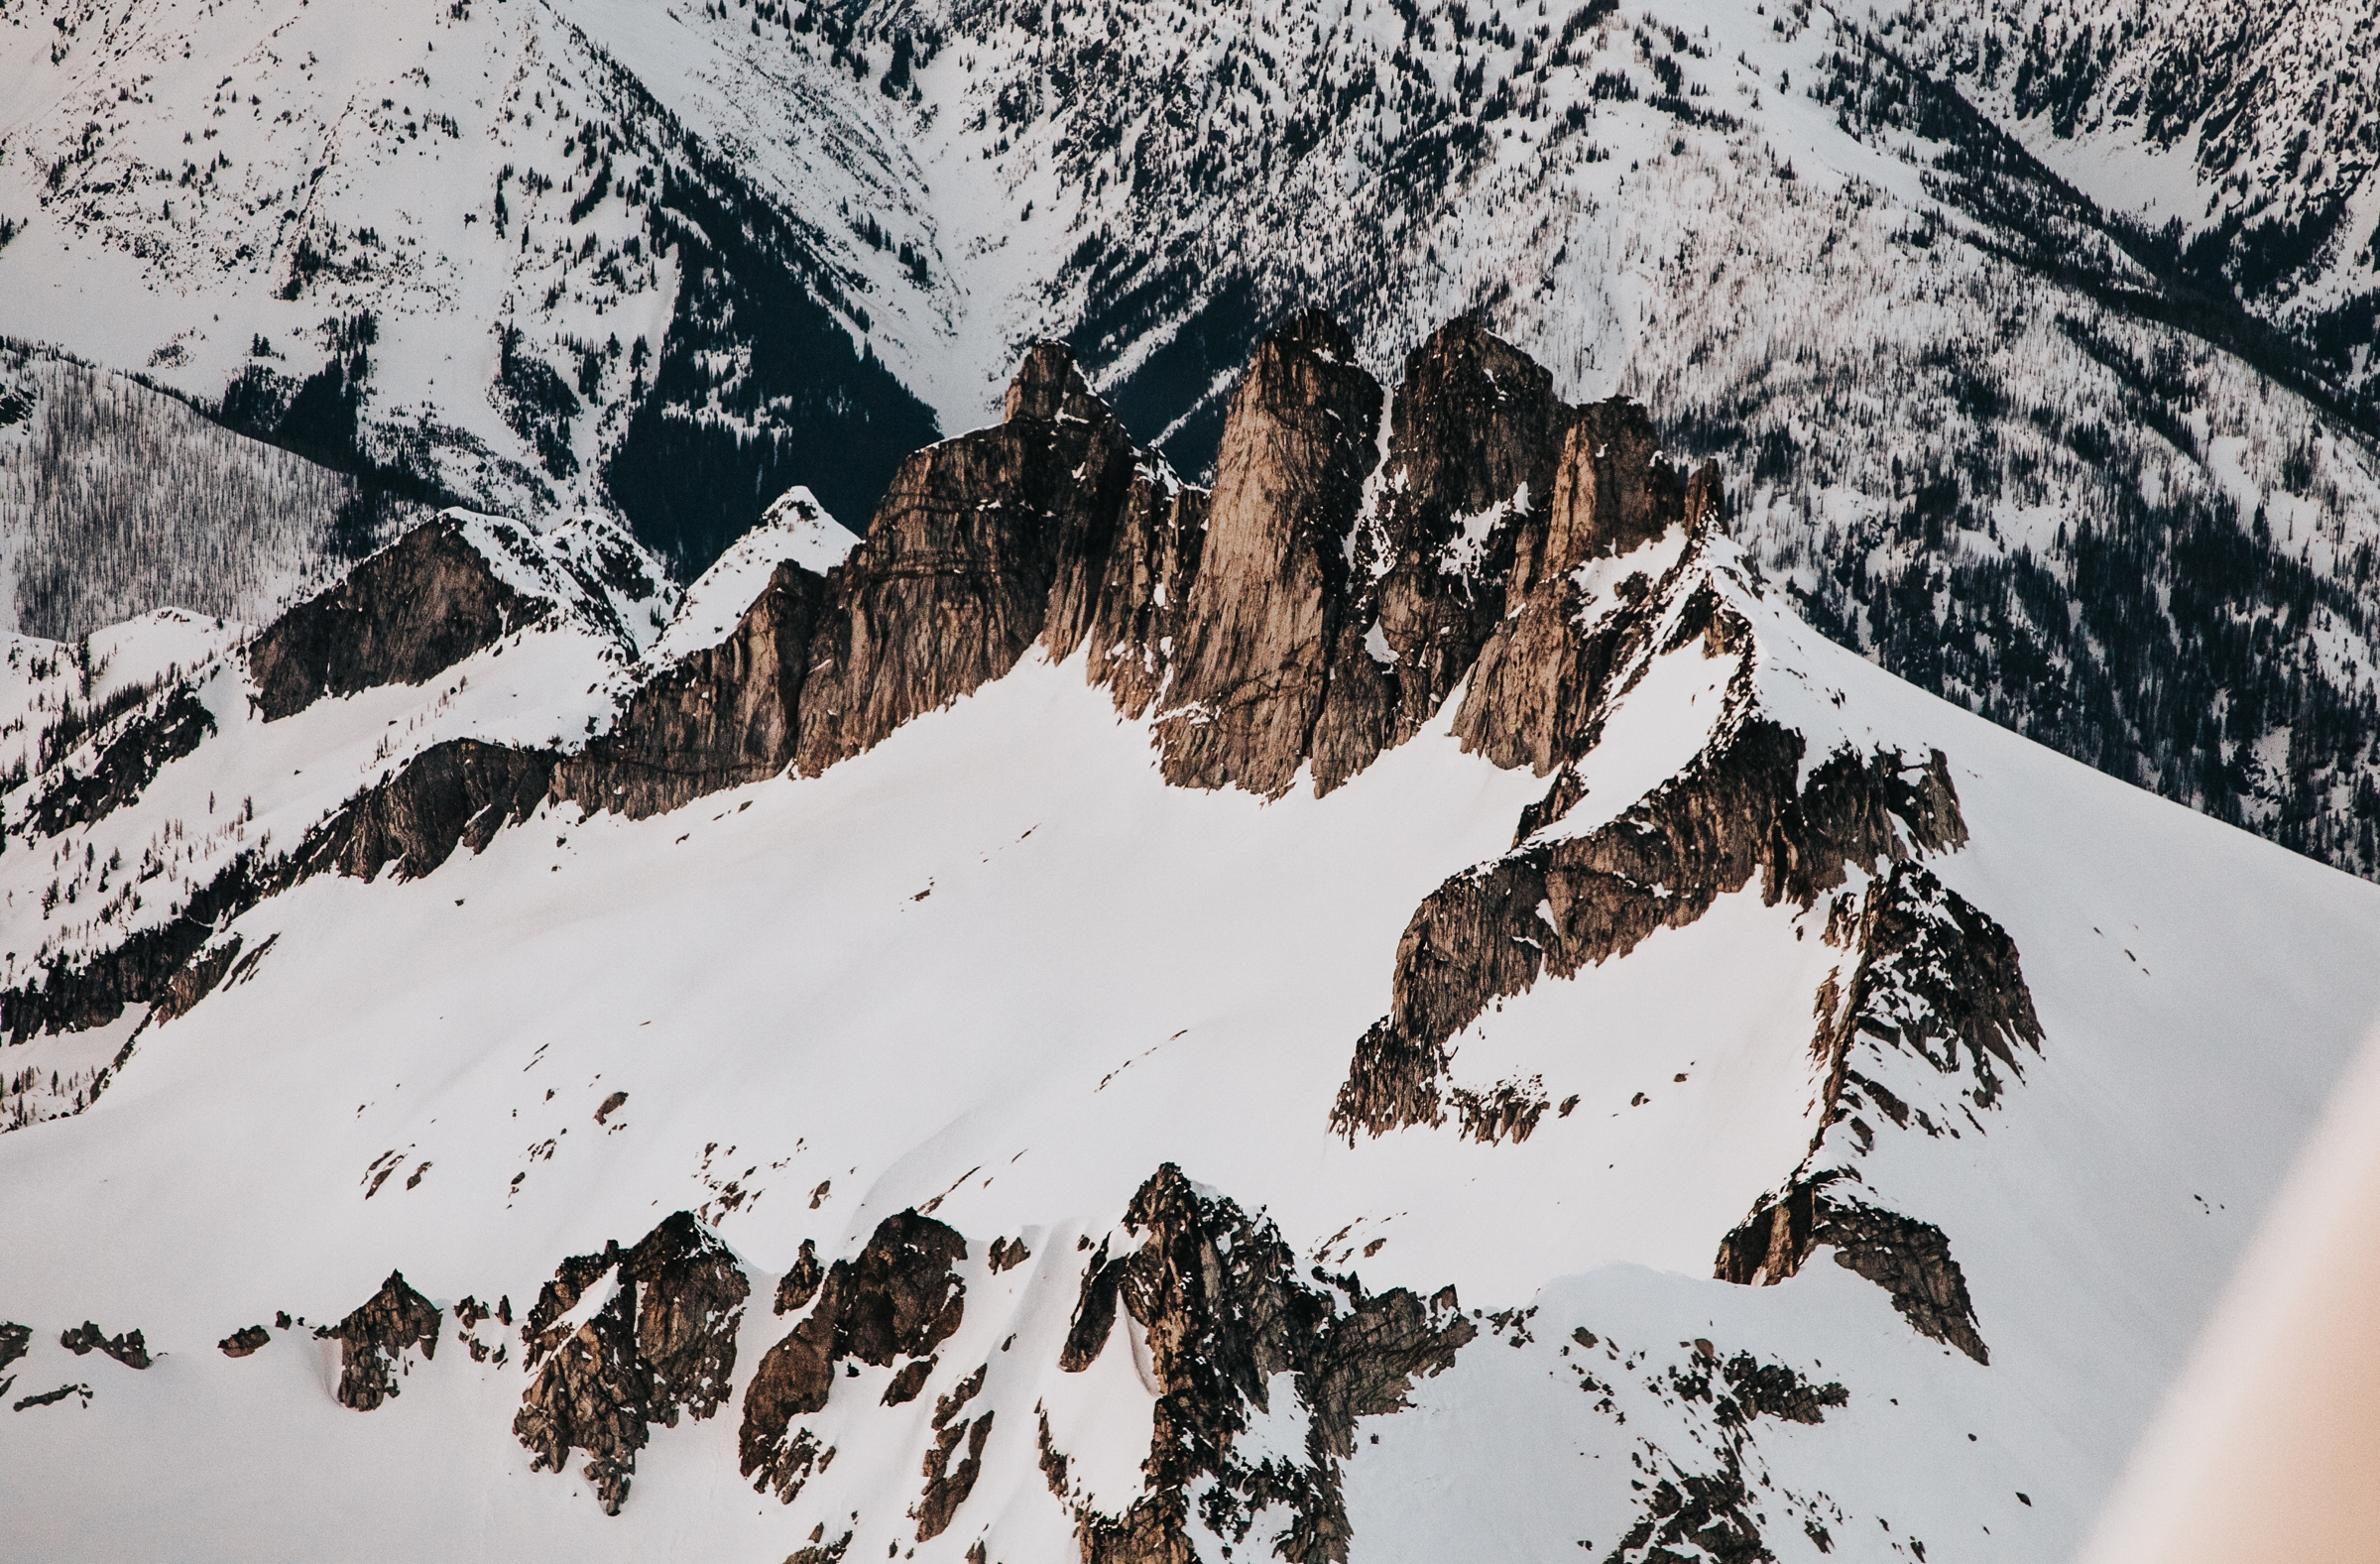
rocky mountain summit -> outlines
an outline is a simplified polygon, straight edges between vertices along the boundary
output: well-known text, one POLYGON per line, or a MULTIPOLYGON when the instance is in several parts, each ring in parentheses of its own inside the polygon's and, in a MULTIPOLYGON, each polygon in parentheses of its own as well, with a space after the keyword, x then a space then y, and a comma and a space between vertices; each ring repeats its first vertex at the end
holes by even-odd
MULTIPOLYGON (((1974 1556, 2072 1546, 2379 994, 2380 904, 2368 887, 2090 774, 1894 680, 1812 632, 1732 531, 1724 469, 1677 461, 1638 402, 1567 403, 1549 371, 1469 314, 1429 334, 1385 388, 1337 320, 1300 310, 1263 335, 1231 392, 1208 487, 1136 442, 1061 343, 1025 352, 996 423, 910 452, 856 541, 801 492, 682 592, 625 529, 443 512, 268 625, 193 640, 96 710, 44 727, 5 807, 0 1166, 49 1262, 0 1281, 29 1375, 78 1377, 0 1423, 0 1460, 72 1491, 71 1399, 120 1442, 269 1414, 276 1461, 383 1515, 370 1554, 567 1541, 593 1557, 682 1548, 828 1564, 851 1555, 1133 1564, 1442 1555, 1474 1542, 1604 1559, 1974 1556), (63 1359, 101 1318, 144 1347, 137 1383, 63 1359), (2224 1083, 2247 1137, 2164 1091, 2179 1059, 2224 1083), (470 1542, 421 1498, 461 1482, 491 1493, 470 1542), (2252 916, 2212 916, 2185 892, 2211 874, 2252 916), (2280 1023, 2296 1041, 2246 1058, 2235 1039, 2280 1023)), ((231 1517, 264 1480, 198 1464, 163 1506, 205 1553, 257 1544, 231 1517)), ((275 1508, 269 1545, 301 1550, 356 1523, 300 1502, 275 1508)), ((36 1519, 60 1556, 140 1549, 137 1519, 100 1545, 36 1519)))

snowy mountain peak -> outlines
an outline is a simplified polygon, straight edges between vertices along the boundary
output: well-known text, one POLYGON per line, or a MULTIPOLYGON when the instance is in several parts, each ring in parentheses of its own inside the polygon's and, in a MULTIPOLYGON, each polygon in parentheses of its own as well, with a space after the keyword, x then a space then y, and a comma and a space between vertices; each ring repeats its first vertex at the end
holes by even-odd
POLYGON ((0 1274, 0 1373, 24 1382, 0 1453, 35 1495, 83 1493, 123 1450, 155 1450, 156 1503, 122 1515, 31 1505, 28 1534, 57 1557, 272 1552, 664 1551, 946 1561, 1438 1558, 1496 1545, 1526 1556, 1974 1559, 2072 1548, 2380 992, 2380 892, 2037 749, 1817 636, 1730 529, 1723 471, 1672 460, 1640 403, 1568 403, 1513 345, 1460 319, 1427 337, 1392 390, 1329 316, 1303 312, 1263 336, 1230 395, 1212 488, 1185 483, 1095 397, 1063 346, 1028 350, 1000 422, 911 450, 855 546, 820 549, 824 513, 792 504, 660 636, 671 594, 615 532, 439 515, 255 634, 142 691, 7 791, 0 1173, 35 1265, 0 1274))

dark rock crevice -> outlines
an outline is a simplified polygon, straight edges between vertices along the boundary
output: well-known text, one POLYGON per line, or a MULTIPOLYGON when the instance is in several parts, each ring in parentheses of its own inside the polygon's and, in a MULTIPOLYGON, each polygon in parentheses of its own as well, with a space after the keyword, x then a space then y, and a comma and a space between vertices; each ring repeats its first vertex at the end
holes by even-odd
POLYGON ((392 867, 398 880, 416 880, 434 871, 461 845, 482 853, 502 828, 528 820, 546 800, 558 758, 553 754, 459 738, 427 748, 385 782, 359 793, 311 831, 291 858, 284 878, 290 885, 328 871, 368 882, 392 867))

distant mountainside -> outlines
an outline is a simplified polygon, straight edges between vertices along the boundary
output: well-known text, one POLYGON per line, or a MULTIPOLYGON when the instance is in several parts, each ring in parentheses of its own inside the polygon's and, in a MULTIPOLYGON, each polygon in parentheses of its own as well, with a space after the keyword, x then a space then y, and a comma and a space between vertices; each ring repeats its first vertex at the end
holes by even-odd
POLYGON ((28 0, 1 17, 0 178, 0 329, 162 378, 241 429, 350 473, 372 504, 457 501, 534 520, 587 509, 618 517, 688 581, 793 485, 856 526, 913 445, 990 420, 1022 343, 1064 339, 1131 433, 1192 478, 1208 473, 1233 378, 1258 334, 1301 305, 1334 309, 1382 377, 1440 321, 1467 310, 1534 350, 1567 398, 1642 397, 1678 453, 1722 457, 1747 546, 1825 634, 1921 685, 2111 773, 2363 875, 2380 873, 2371 579, 2380 513, 2373 348, 2380 292, 2372 88, 2351 53, 2380 23, 2369 5, 1882 7, 1675 0, 1650 5, 1200 4, 526 0, 223 7, 28 0))
POLYGON ((1187 484, 1132 435, 1058 342, 1025 353, 994 423, 905 457, 862 541, 795 493, 682 594, 624 528, 442 512, 257 630, 161 616, 75 648, 19 640, 0 672, 37 764, 0 795, 0 1172, 20 1263, 0 1269, 0 1445, 16 1549, 45 1559, 498 1556, 1090 1561, 1531 1558, 1950 1561, 2074 1551, 2380 1003, 2380 890, 2095 774, 1897 679, 1816 634, 1728 532, 1723 469, 1673 461, 1643 405, 1564 399, 1551 372, 1467 316, 1429 335, 1385 387, 1330 316, 1302 311, 1259 340, 1228 403, 1209 485, 1187 484))

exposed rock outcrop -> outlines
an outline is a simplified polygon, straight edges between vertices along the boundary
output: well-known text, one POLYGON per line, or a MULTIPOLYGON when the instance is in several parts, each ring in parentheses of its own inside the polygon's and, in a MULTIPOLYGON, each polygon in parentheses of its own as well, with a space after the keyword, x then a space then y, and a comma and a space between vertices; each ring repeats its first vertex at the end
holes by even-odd
MULTIPOLYGON (((1404 1288, 1369 1296, 1351 1275, 1331 1283, 1346 1300, 1298 1281, 1296 1260, 1271 1224, 1250 1218, 1230 1201, 1204 1198, 1171 1163, 1145 1182, 1128 1209, 1127 1230, 1142 1236, 1138 1249, 1112 1261, 1104 1248, 1091 1263, 1060 1367, 1080 1373, 1106 1350, 1119 1303, 1145 1333, 1158 1395, 1142 1495, 1118 1515, 1077 1508, 1084 1564, 1182 1564, 1199 1555, 1188 1534, 1193 1524, 1237 1548, 1270 1505, 1288 1511, 1289 1525, 1276 1550, 1288 1558, 1344 1561, 1351 1533, 1340 1488, 1339 1463, 1354 1456, 1356 1420, 1402 1408, 1413 1379, 1442 1372, 1477 1333, 1449 1287, 1427 1302, 1404 1288), (1274 1453, 1252 1461, 1235 1446, 1254 1415, 1264 1415, 1280 1375, 1288 1374, 1308 1418, 1303 1462, 1274 1453)), ((1064 1457, 1044 1438, 1044 1467, 1064 1473, 1064 1457)))
POLYGON ((60 1346, 77 1356, 84 1356, 96 1351, 132 1369, 145 1371, 152 1365, 143 1334, 138 1328, 109 1338, 94 1322, 87 1321, 60 1334, 60 1346))
POLYGON ((263 1324, 256 1324, 236 1331, 219 1342, 219 1350, 228 1358, 239 1359, 252 1355, 270 1342, 272 1334, 263 1324))
POLYGON ((386 1398, 400 1393, 399 1380, 406 1371, 404 1353, 416 1348, 424 1359, 434 1359, 442 1311, 406 1282, 401 1271, 393 1270, 375 1295, 335 1325, 318 1328, 315 1336, 341 1342, 342 1374, 335 1394, 341 1404, 363 1412, 377 1408, 386 1398))
POLYGON ((765 1356, 746 1391, 740 1442, 742 1472, 760 1492, 773 1491, 789 1504, 820 1458, 817 1442, 796 1420, 824 1409, 831 1393, 837 1365, 848 1357, 885 1369, 903 1358, 924 1362, 958 1328, 964 1313, 965 1284, 955 1267, 967 1255, 965 1240, 953 1229, 911 1210, 885 1219, 857 1258, 834 1262, 818 1290, 815 1308, 765 1356))
POLYGON ((769 778, 784 770, 794 758, 801 696, 814 636, 828 595, 825 579, 789 561, 780 564, 725 642, 685 657, 638 689, 612 730, 557 767, 552 782, 555 797, 640 818, 674 808, 707 793, 769 778))
POLYGON ((2003 928, 1921 865, 1903 861, 1869 884, 1856 915, 1844 896, 1829 920, 1829 939, 1856 946, 1857 958, 1847 984, 1831 975, 1818 998, 1820 1028, 1813 1045, 1822 1074, 1818 1128, 1807 1156, 1779 1191, 1762 1196, 1746 1219, 1720 1246, 1714 1273, 1738 1284, 1772 1284, 1795 1274, 1818 1245, 1833 1248, 1838 1263, 1885 1288, 1900 1313, 1921 1333, 1989 1362, 1964 1279, 1946 1235, 1935 1225, 1886 1209, 1856 1167, 1884 1127, 1941 1136, 1984 1132, 1976 1113, 1994 1108, 2004 1090, 2001 1069, 2021 1079, 2021 1049, 2038 1052, 2044 1037, 2014 943, 2003 928))
POLYGON ((1837 753, 1798 782, 1805 742, 1799 733, 1753 718, 1715 742, 1690 767, 1609 824, 1586 835, 1528 844, 1488 866, 1451 878, 1418 908, 1398 946, 1391 1012, 1364 1037, 1333 1114, 1333 1128, 1347 1137, 1441 1121, 1446 1042, 1497 999, 1524 992, 1543 975, 1563 977, 1628 951, 1659 927, 1683 927, 1759 875, 1764 902, 1803 904, 1844 883, 1848 865, 1870 870, 1915 848, 1939 852, 1965 838, 1946 761, 1938 752, 1920 766, 1896 756, 1837 753))
POLYGON ((1112 414, 1091 396, 1065 350, 1047 344, 1032 349, 1010 392, 1003 423, 927 447, 904 461, 878 510, 862 546, 835 576, 831 606, 814 638, 800 705, 797 763, 808 774, 871 748, 902 723, 1006 674, 1048 629, 1057 650, 1068 652, 1093 620, 1100 566, 1141 460, 1112 414))
POLYGON ((988 1409, 972 1419, 958 1415, 981 1390, 988 1374, 988 1364, 938 1400, 932 1423, 935 1438, 925 1457, 921 1474, 927 1482, 912 1515, 918 1522, 916 1539, 922 1543, 946 1530, 957 1508, 971 1493, 980 1472, 983 1451, 993 1427, 995 1413, 988 1409))
POLYGON ((217 942, 211 942, 190 956, 168 980, 153 1006, 150 1021, 160 1023, 176 1019, 186 1013, 222 982, 240 956, 243 941, 239 935, 234 934, 217 942))
MULTIPOLYGON (((1758 1423, 1763 1417, 1804 1425, 1821 1424, 1827 1411, 1848 1404, 1848 1391, 1839 1383, 1814 1384, 1799 1370, 1741 1351, 1723 1353, 1709 1338, 1676 1344, 1688 1353, 1640 1382, 1684 1421, 1683 1438, 1637 1436, 1628 1461, 1647 1481, 1631 1481, 1637 1512, 1617 1542, 1601 1556, 1606 1564, 1629 1564, 1697 1558, 1747 1564, 1776 1557, 1765 1539, 1770 1525, 1800 1522, 1822 1553, 1832 1544, 1817 1515, 1844 1513, 1823 1493, 1797 1492, 1770 1470, 1757 1445, 1758 1423)), ((1615 1405, 1615 1384, 1598 1380, 1591 1351, 1600 1345, 1596 1334, 1580 1329, 1572 1339, 1591 1352, 1574 1357, 1565 1349, 1566 1369, 1615 1426, 1627 1424, 1627 1414, 1615 1405)), ((1642 1353, 1621 1356, 1616 1344, 1604 1343, 1606 1361, 1641 1374, 1642 1353)))
POLYGON ((674 1427, 681 1409, 697 1422, 714 1414, 727 1395, 736 1358, 736 1337, 751 1286, 730 1252, 687 1211, 665 1219, 632 1249, 623 1251, 615 1241, 602 1254, 565 1259, 523 1324, 529 1366, 536 1373, 514 1422, 514 1434, 534 1455, 533 1470, 563 1470, 574 1448, 587 1454, 584 1471, 607 1514, 617 1514, 627 1497, 638 1451, 648 1442, 651 1423, 674 1427), (585 1312, 580 1305, 598 1294, 601 1305, 585 1312))
POLYGON ((460 738, 427 748, 387 781, 358 794, 307 835, 291 858, 286 877, 293 881, 331 871, 356 879, 372 880, 391 867, 399 880, 417 879, 437 869, 460 845, 481 853, 503 827, 528 819, 546 798, 556 760, 552 754, 460 738))
POLYGON ((1945 1129, 1922 1105, 1913 1109, 1882 1080, 1888 1061, 1913 1054, 1943 1077, 1966 1076, 1975 1084, 1960 1093, 1973 1108, 1990 1109, 2003 1091, 2002 1068, 2022 1079, 2021 1049, 2039 1053, 2043 1035, 2014 942, 2002 927, 1921 865, 1902 862, 1868 888, 1853 935, 1860 955, 1850 979, 1832 1007, 1821 994, 1822 1029, 1815 1045, 1828 1062, 1822 1122, 1830 1127, 1859 1103, 1844 1103, 1844 1088, 1866 1092, 1883 1118, 1939 1136, 1945 1129))
POLYGON ((547 618, 553 605, 523 594, 500 578, 454 517, 442 517, 416 530, 360 565, 339 585, 289 611, 251 643, 247 657, 258 709, 268 721, 293 715, 326 695, 345 695, 391 683, 419 684, 514 631, 547 618))
POLYGON ((1331 653, 1349 608, 1347 544, 1376 451, 1381 390, 1357 364, 1353 340, 1327 315, 1308 311, 1261 340, 1232 400, 1218 455, 1201 561, 1189 589, 1182 639, 1174 655, 1176 677, 1157 727, 1168 781, 1207 788, 1234 784, 1268 795, 1284 791, 1305 760, 1325 695, 1331 653))
POLYGON ((49 837, 98 819, 137 800, 166 764, 192 754, 203 740, 218 731, 213 714, 188 685, 178 685, 128 719, 83 770, 69 765, 54 776, 31 803, 26 814, 32 830, 49 837))
POLYGON ((28 1355, 33 1332, 30 1326, 12 1322, 0 1322, 0 1370, 5 1370, 9 1364, 28 1355))
POLYGON ((128 1006, 159 1001, 187 961, 209 944, 219 926, 284 885, 278 866, 252 851, 238 857, 195 893, 175 919, 136 931, 114 948, 92 955, 77 966, 63 957, 54 959, 38 981, 0 992, 0 1027, 13 1044, 43 1033, 77 1030, 113 1023, 128 1006))
POLYGON ((807 1305, 816 1294, 823 1280, 824 1270, 817 1258, 814 1241, 805 1239, 801 1244, 793 1264, 779 1280, 773 1306, 773 1312, 779 1315, 795 1311, 807 1305))
POLYGON ((1444 327, 1410 354, 1391 404, 1388 448, 1352 541, 1352 604, 1332 651, 1330 686, 1312 746, 1316 784, 1326 792, 1413 735, 1467 676, 1505 610, 1520 550, 1540 536, 1563 423, 1578 414, 1553 396, 1551 374, 1490 333, 1473 316, 1444 327))
POLYGON ((1745 1222, 1722 1242, 1717 1264, 1718 1278, 1744 1284, 1775 1283, 1795 1273, 1819 1244, 1832 1248, 1840 1264, 1886 1289, 1899 1313, 1920 1333, 1958 1348, 1982 1365, 1989 1361, 1963 1274, 1940 1228, 1836 1193, 1842 1174, 1832 1172, 1791 1182, 1780 1197, 1763 1196, 1745 1222))
MULTIPOLYGON (((1507 769, 1528 767, 1540 776, 1592 749, 1611 700, 1662 629, 1671 587, 1695 567, 1725 519, 1717 468, 1707 465, 1687 481, 1657 455, 1651 421, 1636 404, 1615 401, 1581 410, 1566 431, 1550 512, 1518 541, 1503 614, 1481 651, 1453 727, 1462 744, 1507 769), (1682 545, 1667 561, 1647 546, 1673 536, 1682 545), (1599 602, 1588 601, 1589 585, 1599 588, 1599 602)), ((1674 629, 1710 637, 1717 656, 1738 650, 1715 602, 1690 603, 1674 629)))

